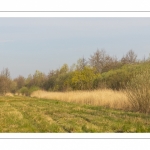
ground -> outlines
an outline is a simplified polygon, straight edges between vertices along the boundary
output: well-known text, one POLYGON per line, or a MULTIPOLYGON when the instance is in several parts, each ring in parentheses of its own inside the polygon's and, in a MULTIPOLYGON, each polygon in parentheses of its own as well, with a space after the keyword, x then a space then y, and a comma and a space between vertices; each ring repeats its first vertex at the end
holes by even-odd
POLYGON ((13 133, 62 133, 60 132, 67 133, 83 133, 87 132, 92 133, 119 133, 125 132, 129 133, 136 132, 150 132, 150 116, 146 114, 137 113, 133 112, 128 112, 120 110, 116 110, 103 107, 100 106, 84 105, 73 103, 65 102, 57 100, 51 100, 35 98, 19 96, 9 97, 4 97, 0 96, 0 132, 13 133))

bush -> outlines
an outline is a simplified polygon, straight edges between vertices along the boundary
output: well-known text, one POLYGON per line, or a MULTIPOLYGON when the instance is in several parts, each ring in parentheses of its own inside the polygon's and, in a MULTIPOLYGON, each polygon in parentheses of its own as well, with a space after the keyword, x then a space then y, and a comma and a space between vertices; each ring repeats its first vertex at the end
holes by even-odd
POLYGON ((74 72, 71 79, 71 86, 73 90, 89 90, 93 89, 93 84, 97 84, 95 83, 94 82, 94 81, 97 77, 97 73, 96 75, 95 70, 89 67, 85 67, 83 70, 79 71, 78 70, 74 71, 74 72))
POLYGON ((134 111, 138 111, 144 113, 149 113, 150 111, 150 68, 146 68, 146 70, 144 67, 144 70, 139 71, 139 73, 135 75, 127 85, 126 89, 126 93, 128 97, 130 104, 131 102, 132 108, 134 111))
POLYGON ((102 75, 102 79, 101 81, 104 85, 104 82, 106 87, 111 89, 116 90, 124 89, 127 82, 131 80, 134 72, 135 72, 135 66, 125 65, 118 69, 112 70, 109 71, 101 74, 102 75))
POLYGON ((19 91, 19 93, 23 94, 21 95, 29 96, 29 89, 26 87, 22 87, 19 91))
POLYGON ((29 87, 31 88, 27 91, 29 91, 29 95, 30 95, 35 91, 40 90, 40 88, 36 86, 31 86, 33 87, 29 87))
POLYGON ((33 86, 29 88, 25 87, 23 87, 19 90, 19 94, 20 92, 21 94, 26 96, 30 96, 32 92, 33 93, 35 91, 40 90, 40 88, 36 86, 33 86))

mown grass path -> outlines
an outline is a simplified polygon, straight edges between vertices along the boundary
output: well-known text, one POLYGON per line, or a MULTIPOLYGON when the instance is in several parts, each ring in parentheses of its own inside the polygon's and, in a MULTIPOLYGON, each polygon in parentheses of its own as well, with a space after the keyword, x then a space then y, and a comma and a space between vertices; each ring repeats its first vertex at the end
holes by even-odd
POLYGON ((42 133, 46 132, 47 133, 53 133, 70 132, 77 133, 94 132, 98 133, 121 132, 150 132, 150 115, 143 114, 130 112, 126 112, 119 110, 115 110, 102 107, 86 105, 82 105, 73 103, 64 102, 56 100, 51 100, 41 99, 26 97, 20 97, 0 97, 0 132, 13 133, 36 133, 34 132, 42 133))

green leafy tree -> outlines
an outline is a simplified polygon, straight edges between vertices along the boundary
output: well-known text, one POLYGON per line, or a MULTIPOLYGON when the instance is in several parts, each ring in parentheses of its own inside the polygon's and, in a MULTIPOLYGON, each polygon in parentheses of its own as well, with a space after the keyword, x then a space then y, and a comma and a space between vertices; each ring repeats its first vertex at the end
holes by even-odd
POLYGON ((79 70, 74 71, 73 74, 71 81, 71 85, 74 90, 89 90, 93 88, 93 83, 96 77, 95 70, 90 68, 91 67, 86 67, 81 71, 77 71, 79 70))
POLYGON ((60 74, 64 74, 68 72, 69 70, 69 68, 67 64, 65 64, 60 68, 59 73, 60 74))
POLYGON ((33 76, 33 84, 34 86, 43 87, 44 82, 45 78, 45 74, 37 70, 36 71, 33 76))
POLYGON ((34 74, 32 75, 30 74, 26 80, 25 82, 25 86, 29 88, 33 86, 37 86, 38 87, 43 88, 46 78, 46 75, 43 73, 37 70, 36 70, 34 74))

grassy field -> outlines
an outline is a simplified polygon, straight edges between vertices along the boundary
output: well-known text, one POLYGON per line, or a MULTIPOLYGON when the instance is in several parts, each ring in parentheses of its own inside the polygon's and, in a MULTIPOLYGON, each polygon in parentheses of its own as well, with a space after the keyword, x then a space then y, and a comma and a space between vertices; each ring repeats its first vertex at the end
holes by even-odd
POLYGON ((83 105, 77 103, 43 99, 19 96, 10 97, 6 96, 4 97, 0 96, 0 132, 22 133, 27 132, 34 133, 36 132, 41 133, 45 132, 50 133, 55 132, 59 133, 63 132, 68 133, 83 133, 87 132, 106 133, 115 132, 113 133, 120 132, 150 132, 150 116, 145 114, 135 113, 131 112, 127 112, 120 110, 109 109, 101 106, 83 105))

